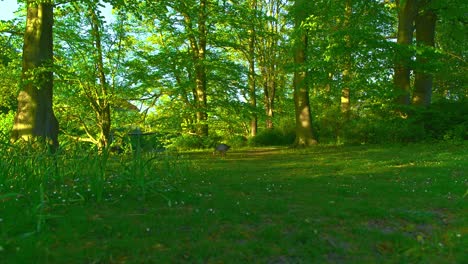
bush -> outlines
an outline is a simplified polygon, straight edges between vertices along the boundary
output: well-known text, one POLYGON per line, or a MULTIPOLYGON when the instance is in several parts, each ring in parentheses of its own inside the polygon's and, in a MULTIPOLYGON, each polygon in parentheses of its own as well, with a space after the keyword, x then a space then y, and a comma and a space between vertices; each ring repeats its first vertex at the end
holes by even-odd
POLYGON ((246 137, 239 135, 234 135, 227 140, 229 146, 230 145, 232 147, 243 147, 247 146, 248 140, 246 137))
POLYGON ((249 145, 254 146, 276 146, 293 145, 296 135, 294 129, 281 129, 273 128, 275 129, 264 130, 260 132, 254 137, 249 140, 249 145))
POLYGON ((182 150, 199 149, 203 148, 203 140, 200 136, 194 135, 189 135, 183 134, 185 135, 181 135, 178 137, 174 138, 169 146, 169 148, 173 148, 178 150, 182 150))
POLYGON ((460 101, 456 102, 444 100, 441 100, 436 102, 426 109, 421 109, 417 114, 417 116, 424 127, 430 138, 442 140, 464 140, 468 139, 468 102, 464 101, 460 101))
POLYGON ((15 115, 13 111, 11 111, 7 113, 0 113, 0 143, 5 144, 9 142, 10 136, 11 131, 13 126, 14 116, 15 115))
POLYGON ((403 118, 393 108, 367 109, 363 108, 358 115, 354 116, 349 122, 343 124, 344 140, 346 144, 379 143, 402 143, 432 140, 464 140, 468 139, 468 105, 464 102, 439 101, 428 107, 417 107, 411 106, 406 109, 407 117, 403 118))

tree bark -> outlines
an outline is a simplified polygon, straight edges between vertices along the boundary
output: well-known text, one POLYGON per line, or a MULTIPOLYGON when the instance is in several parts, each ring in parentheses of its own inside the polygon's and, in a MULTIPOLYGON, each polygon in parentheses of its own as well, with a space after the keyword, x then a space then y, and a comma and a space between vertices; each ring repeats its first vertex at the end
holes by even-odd
POLYGON ((274 104, 276 89, 276 76, 274 76, 275 70, 274 64, 268 67, 264 67, 262 71, 263 80, 264 100, 266 119, 266 124, 265 124, 267 129, 273 129, 274 125, 273 121, 274 113, 274 104))
MULTIPOLYGON (((252 137, 256 136, 257 132, 258 124, 258 117, 256 111, 257 106, 256 99, 256 87, 255 64, 255 49, 256 37, 255 20, 251 25, 249 35, 250 33, 249 40, 249 52, 248 50, 249 58, 249 73, 248 77, 249 97, 249 102, 253 111, 251 118, 250 125, 250 133, 252 137)), ((256 13, 257 7, 257 0, 251 0, 250 7, 253 12, 256 13)))
POLYGON ((53 61, 53 6, 50 1, 46 1, 39 3, 32 1, 27 1, 27 8, 26 29, 24 35, 23 53, 22 74, 22 89, 18 96, 18 107, 14 123, 12 134, 12 142, 21 138, 28 141, 37 138, 43 139, 51 146, 55 149, 59 146, 58 139, 59 125, 53 110, 53 73, 52 69, 53 61))
POLYGON ((95 60, 98 76, 99 82, 98 86, 100 87, 99 92, 99 98, 97 98, 96 113, 97 123, 100 131, 98 140, 98 147, 99 151, 104 150, 110 143, 111 117, 109 97, 108 86, 105 74, 104 67, 103 55, 100 28, 100 21, 93 6, 89 5, 89 11, 91 18, 91 26, 92 34, 94 38, 94 45, 96 49, 95 60))
MULTIPOLYGON (((344 38, 346 50, 344 54, 344 69, 342 74, 343 80, 343 86, 341 94, 341 113, 342 111, 344 121, 347 122, 350 117, 350 111, 351 107, 350 100, 350 85, 352 77, 351 71, 352 65, 351 48, 351 37, 349 33, 346 33, 344 38)), ((349 31, 350 23, 352 12, 352 5, 351 0, 346 0, 345 5, 345 16, 343 26, 345 30, 349 31)))
MULTIPOLYGON (((425 46, 434 47, 435 38, 436 16, 432 10, 428 9, 429 10, 422 10, 418 15, 415 20, 416 34, 416 39, 418 46, 425 46)), ((413 96, 412 101, 414 105, 423 106, 429 106, 431 102, 433 80, 432 75, 423 69, 417 69, 415 72, 415 84, 413 96)), ((420 67, 426 64, 428 61, 424 53, 418 53, 416 59, 420 67)))
POLYGON ((352 71, 352 64, 353 60, 352 55, 351 33, 352 5, 352 0, 346 0, 344 4, 344 17, 342 25, 342 29, 344 30, 344 44, 345 49, 343 53, 343 60, 342 65, 343 69, 342 74, 342 85, 340 101, 341 117, 341 122, 339 122, 336 128, 336 132, 337 142, 341 143, 344 137, 346 126, 349 122, 351 117, 351 93, 352 71))
POLYGON ((207 96, 206 92, 207 88, 207 75, 205 62, 206 62, 207 31, 206 25, 207 15, 207 0, 200 0, 198 16, 198 32, 194 32, 192 25, 192 19, 190 16, 188 8, 183 2, 181 3, 183 10, 181 10, 184 17, 185 25, 187 31, 195 67, 195 85, 194 94, 196 110, 197 128, 197 134, 201 136, 208 136, 208 126, 207 121, 208 117, 207 110, 207 96))
MULTIPOLYGON (((401 45, 404 48, 410 45, 413 39, 414 25, 414 21, 417 11, 417 0, 397 0, 398 16, 398 21, 397 44, 401 45)), ((405 49, 404 51, 396 54, 394 72, 394 83, 395 91, 397 95, 396 102, 402 105, 410 105, 410 71, 409 63, 411 58, 405 49)))
POLYGON ((309 90, 307 82, 308 78, 307 77, 308 73, 304 65, 307 60, 306 53, 308 40, 307 39, 307 34, 301 26, 303 21, 307 18, 307 10, 304 5, 307 0, 296 0, 294 4, 295 18, 295 27, 298 33, 298 37, 296 39, 294 47, 294 60, 296 69, 295 69, 293 82, 294 88, 295 115, 296 119, 296 135, 295 146, 310 146, 318 143, 313 133, 311 112, 309 100, 309 90))
POLYGON ((281 1, 273 0, 274 1, 264 2, 263 7, 263 12, 269 16, 275 18, 266 22, 264 31, 267 33, 261 37, 262 45, 259 49, 260 63, 261 72, 264 95, 264 108, 266 117, 265 124, 266 129, 272 130, 274 126, 275 105, 276 95, 279 80, 283 74, 279 69, 281 62, 279 59, 280 49, 278 48, 281 44, 279 43, 280 37, 280 14, 283 7, 281 1))

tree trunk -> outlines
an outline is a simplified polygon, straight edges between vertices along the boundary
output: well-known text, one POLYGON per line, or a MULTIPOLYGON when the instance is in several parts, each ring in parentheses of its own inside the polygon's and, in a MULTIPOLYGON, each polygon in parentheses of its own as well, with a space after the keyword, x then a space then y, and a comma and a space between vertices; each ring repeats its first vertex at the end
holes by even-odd
MULTIPOLYGON (((342 74, 343 80, 343 86, 341 96, 341 113, 342 111, 344 121, 347 122, 350 117, 350 111, 351 107, 350 102, 350 85, 352 76, 351 75, 352 62, 351 51, 351 42, 349 33, 346 33, 345 38, 344 36, 346 50, 344 53, 344 69, 342 74)), ((350 23, 352 12, 352 5, 351 0, 346 0, 345 5, 345 14, 344 23, 343 27, 349 32, 350 23)))
POLYGON ((206 23, 207 15, 207 0, 200 0, 198 16, 198 31, 194 32, 192 25, 192 20, 187 7, 184 2, 180 2, 183 9, 181 11, 184 17, 185 27, 187 31, 195 67, 195 85, 194 94, 196 110, 197 128, 197 134, 201 136, 208 136, 208 126, 207 121, 208 117, 207 110, 207 96, 206 92, 207 88, 207 77, 205 61, 206 59, 207 33, 206 23))
POLYGON ((267 21, 264 25, 264 29, 263 33, 259 38, 259 42, 260 42, 257 53, 259 57, 259 62, 261 73, 264 96, 263 100, 266 119, 265 125, 266 129, 273 129, 274 125, 273 117, 274 117, 276 110, 276 94, 279 81, 284 74, 281 70, 281 64, 285 62, 280 59, 281 51, 279 47, 282 45, 280 42, 282 32, 280 32, 281 14, 283 7, 282 2, 277 0, 270 1, 264 1, 259 4, 263 13, 270 17, 274 18, 267 21))
MULTIPOLYGON (((411 44, 413 39, 414 23, 414 19, 417 12, 417 5, 416 0, 397 0, 398 14, 398 22, 397 43, 404 48, 411 44)), ((404 105, 409 105, 410 101, 410 72, 409 63, 411 59, 409 53, 405 50, 399 54, 396 54, 394 72, 394 85, 397 96, 397 103, 404 105)))
MULTIPOLYGON (((250 133, 252 137, 256 136, 257 132, 258 124, 258 119, 256 111, 257 106, 256 99, 255 62, 255 45, 256 39, 255 20, 250 27, 249 46, 249 52, 248 50, 249 58, 249 73, 248 77, 249 97, 249 102, 252 108, 253 112, 251 117, 250 126, 250 133)), ((256 13, 257 7, 257 0, 251 0, 251 10, 256 13)))
POLYGON ((301 28, 302 22, 307 18, 307 10, 304 5, 309 0, 296 0, 294 4, 295 16, 295 27, 299 34, 295 42, 294 51, 294 60, 296 69, 295 69, 293 82, 294 86, 295 118, 296 116, 296 135, 295 146, 308 146, 318 144, 313 133, 311 113, 309 99, 309 90, 307 82, 307 71, 304 67, 307 60, 306 53, 308 40, 307 39, 307 35, 303 28, 301 28))
MULTIPOLYGON (((419 46, 427 46, 434 47, 435 32, 436 22, 436 16, 432 10, 423 10, 416 18, 415 22, 416 32, 416 41, 419 46)), ((415 71, 415 87, 412 100, 414 105, 424 106, 428 106, 431 102, 432 92, 432 88, 433 80, 432 75, 423 69, 419 69, 415 71)), ((428 61, 424 54, 418 53, 416 59, 420 67, 426 64, 428 61)))
POLYGON ((27 1, 27 8, 26 29, 24 35, 22 77, 22 89, 18 96, 18 107, 14 123, 12 134, 12 141, 16 141, 20 138, 27 140, 31 140, 35 138, 40 138, 44 140, 55 149, 58 147, 58 139, 59 125, 53 110, 53 74, 52 70, 53 60, 53 4, 49 1, 45 1, 41 3, 35 3, 35 1, 27 1))
POLYGON ((96 111, 97 123, 100 130, 99 134, 98 143, 98 147, 99 151, 104 150, 110 143, 111 118, 109 97, 108 90, 108 85, 105 74, 103 57, 102 44, 100 30, 100 21, 93 7, 89 5, 89 10, 91 18, 91 24, 92 34, 94 38, 94 44, 96 48, 96 62, 95 60, 98 76, 100 89, 99 94, 95 111, 96 111))
POLYGON ((273 129, 274 125, 273 121, 274 113, 274 104, 276 88, 276 80, 274 75, 275 71, 274 66, 269 66, 271 67, 264 67, 263 77, 264 79, 264 85, 263 83, 264 89, 264 100, 266 119, 266 128, 269 129, 273 129))

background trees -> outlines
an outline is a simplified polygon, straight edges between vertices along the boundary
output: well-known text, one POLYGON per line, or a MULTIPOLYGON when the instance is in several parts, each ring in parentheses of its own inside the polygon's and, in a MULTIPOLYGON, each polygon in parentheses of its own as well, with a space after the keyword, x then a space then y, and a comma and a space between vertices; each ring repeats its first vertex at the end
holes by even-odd
MULTIPOLYGON (((466 19, 463 11, 468 5, 461 0, 443 1, 326 1, 242 0, 233 1, 201 0, 186 2, 164 0, 127 3, 123 1, 68 3, 58 4, 55 9, 54 58, 55 108, 58 112, 64 142, 78 139, 91 142, 101 150, 112 144, 113 136, 136 130, 153 133, 163 145, 178 147, 206 147, 220 140, 243 146, 249 140, 252 144, 292 144, 295 137, 298 144, 321 142, 355 143, 418 140, 429 137, 441 138, 466 137, 466 83, 466 19), (305 120, 299 113, 309 113, 307 139, 294 127, 305 120), (428 106, 420 109, 408 109, 409 119, 401 116, 401 107, 396 107, 395 103, 428 106), (105 5, 114 9, 112 14, 102 15, 105 5)), ((3 115, 16 106, 10 95, 16 93, 15 84, 19 84, 18 43, 24 42, 12 30, 18 23, 2 21, 0 74, 1 94, 3 115)))

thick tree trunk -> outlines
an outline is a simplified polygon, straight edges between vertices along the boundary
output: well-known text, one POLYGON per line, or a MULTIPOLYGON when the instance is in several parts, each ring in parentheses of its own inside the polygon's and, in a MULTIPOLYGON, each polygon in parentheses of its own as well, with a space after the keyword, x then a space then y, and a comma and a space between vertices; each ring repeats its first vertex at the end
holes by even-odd
MULTIPOLYGON (((416 18, 415 22, 416 32, 416 41, 419 46, 427 46, 434 47, 436 20, 436 16, 432 10, 423 10, 416 18)), ((413 96, 412 100, 414 105, 427 106, 431 104, 432 91, 433 79, 431 74, 426 71, 422 69, 415 70, 415 84, 413 96)), ((426 59, 424 54, 418 54, 416 59, 419 65, 421 66, 426 64, 428 60, 426 59)))
MULTIPOLYGON (((397 43, 403 47, 411 44, 413 39, 414 25, 414 19, 417 12, 417 4, 416 0, 397 0, 398 12, 398 22, 397 43)), ((410 101, 410 70, 409 63, 411 59, 409 54, 406 54, 406 50, 398 54, 396 54, 394 72, 394 85, 397 96, 396 102, 402 105, 409 105, 410 101)))
MULTIPOLYGON (((296 69, 294 76, 294 98, 295 106, 296 128, 296 135, 295 146, 308 146, 318 144, 313 133, 312 124, 312 120, 309 99, 309 92, 307 82, 307 73, 305 69, 296 69)), ((297 68, 301 67, 306 61, 306 56, 307 38, 304 34, 296 43, 294 60, 297 68)))
POLYGON ((22 89, 18 96, 18 109, 15 118, 12 134, 12 140, 15 141, 21 138, 27 140, 31 140, 35 138, 40 138, 47 141, 54 149, 58 147, 58 138, 59 126, 53 110, 53 73, 51 68, 53 64, 53 6, 51 2, 36 3, 28 0, 27 7, 26 29, 24 35, 22 75, 22 89))
POLYGON ((303 21, 307 18, 308 10, 306 6, 308 0, 296 0, 294 3, 294 11, 295 27, 298 34, 294 44, 294 60, 296 69, 295 69, 293 82, 294 90, 295 113, 296 123, 296 133, 295 146, 310 146, 318 143, 313 133, 311 112, 309 100, 308 74, 305 68, 305 64, 307 60, 306 54, 308 41, 307 38, 307 34, 302 27, 303 21))
POLYGON ((185 4, 187 3, 181 2, 182 10, 181 11, 184 17, 185 27, 187 31, 194 63, 195 73, 195 88, 193 89, 193 93, 195 101, 196 113, 196 133, 201 136, 208 136, 208 126, 207 121, 208 117, 207 110, 207 72, 205 63, 206 59, 207 33, 206 23, 207 15, 207 0, 200 0, 198 16, 198 28, 196 33, 194 29, 192 19, 189 12, 189 8, 185 4))

